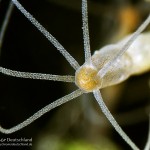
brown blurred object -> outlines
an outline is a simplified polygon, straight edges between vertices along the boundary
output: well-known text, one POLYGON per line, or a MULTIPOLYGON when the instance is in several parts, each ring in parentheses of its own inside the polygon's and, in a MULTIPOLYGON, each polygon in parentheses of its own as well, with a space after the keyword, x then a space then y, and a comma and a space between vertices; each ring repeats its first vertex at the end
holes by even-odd
POLYGON ((134 31, 137 27, 141 20, 140 14, 138 10, 134 7, 129 5, 128 6, 122 7, 118 13, 120 14, 118 14, 118 18, 120 25, 118 26, 120 26, 116 39, 116 40, 120 40, 121 38, 134 31))

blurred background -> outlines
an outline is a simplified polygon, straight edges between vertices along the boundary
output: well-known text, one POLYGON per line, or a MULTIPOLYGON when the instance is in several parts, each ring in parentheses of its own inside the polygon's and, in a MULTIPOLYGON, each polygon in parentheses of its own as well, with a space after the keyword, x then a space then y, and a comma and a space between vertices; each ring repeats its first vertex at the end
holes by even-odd
MULTIPOLYGON (((19 131, 10 135, 0 134, 0 138, 33 138, 32 146, 26 146, 25 150, 129 150, 130 148, 122 139, 110 124, 102 113, 94 99, 92 94, 86 94, 63 105, 51 111, 30 125, 19 131)), ((75 72, 64 58, 48 40, 25 18, 23 14, 14 7, 5 36, 1 50, 0 65, 9 69, 21 71, 65 75, 74 75, 75 72)), ((78 88, 74 84, 68 83, 49 81, 44 81, 16 78, 0 74, 0 123, 3 127, 8 128, 12 127, 23 121, 48 104, 78 88)), ((132 33, 146 18, 150 11, 150 2, 145 0, 88 0, 89 25, 91 48, 92 53, 105 45, 116 42, 128 34, 132 33)), ((150 88, 148 82, 150 79, 150 71, 142 75, 130 77, 128 80, 118 85, 102 89, 102 96, 108 107, 118 122, 131 139, 135 142, 140 149, 143 149, 148 136, 150 88)), ((81 0, 25 0, 27 1, 19 0, 24 7, 47 29, 81 65, 84 63, 83 41, 82 32, 81 0)), ((0 5, 0 27, 1 27, 8 7, 9 1, 5 0, 1 0, 0 5)), ((14 148, 17 150, 25 148, 20 146, 14 148)), ((2 146, 2 149, 7 148, 2 146)))

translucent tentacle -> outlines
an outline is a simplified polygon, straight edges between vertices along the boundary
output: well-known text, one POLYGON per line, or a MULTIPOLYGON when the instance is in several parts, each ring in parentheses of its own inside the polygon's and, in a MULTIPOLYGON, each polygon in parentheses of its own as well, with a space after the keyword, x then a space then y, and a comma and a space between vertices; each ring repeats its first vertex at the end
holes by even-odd
POLYGON ((150 150, 150 115, 149 117, 149 128, 148 137, 144 150, 150 150))
POLYGON ((55 101, 46 106, 37 112, 32 116, 28 118, 28 119, 17 125, 9 129, 6 129, 0 126, 0 132, 4 133, 5 134, 9 134, 17 131, 25 127, 33 122, 39 118, 46 113, 55 108, 75 98, 81 95, 82 94, 84 93, 79 89, 75 91, 55 101))
POLYGON ((5 18, 3 22, 2 26, 0 30, 0 55, 1 53, 1 48, 3 43, 4 37, 6 30, 7 27, 9 22, 12 11, 14 6, 12 2, 10 1, 8 8, 6 13, 5 18))
POLYGON ((94 94, 94 96, 102 110, 102 111, 110 122, 115 129, 119 134, 130 146, 133 150, 139 150, 139 149, 131 140, 122 129, 111 114, 104 102, 102 98, 101 94, 99 90, 93 92, 94 94))
POLYGON ((83 25, 82 29, 83 27, 83 32, 84 46, 85 58, 85 62, 89 61, 91 64, 91 59, 90 44, 89 36, 88 21, 88 15, 87 4, 87 0, 82 0, 82 21, 83 25))
POLYGON ((37 27, 38 30, 52 43, 57 49, 65 58, 76 71, 79 67, 80 67, 78 63, 64 48, 56 39, 56 38, 51 35, 36 19, 26 10, 25 9, 17 0, 12 0, 12 1, 16 6, 25 16, 35 27, 37 27))
POLYGON ((75 82, 75 78, 74 76, 66 75, 62 76, 60 75, 44 74, 40 73, 36 73, 24 72, 16 71, 9 69, 5 69, 7 68, 0 67, 0 72, 6 75, 12 76, 14 77, 27 78, 32 79, 47 80, 59 81, 66 82, 73 82, 73 83, 75 82))

